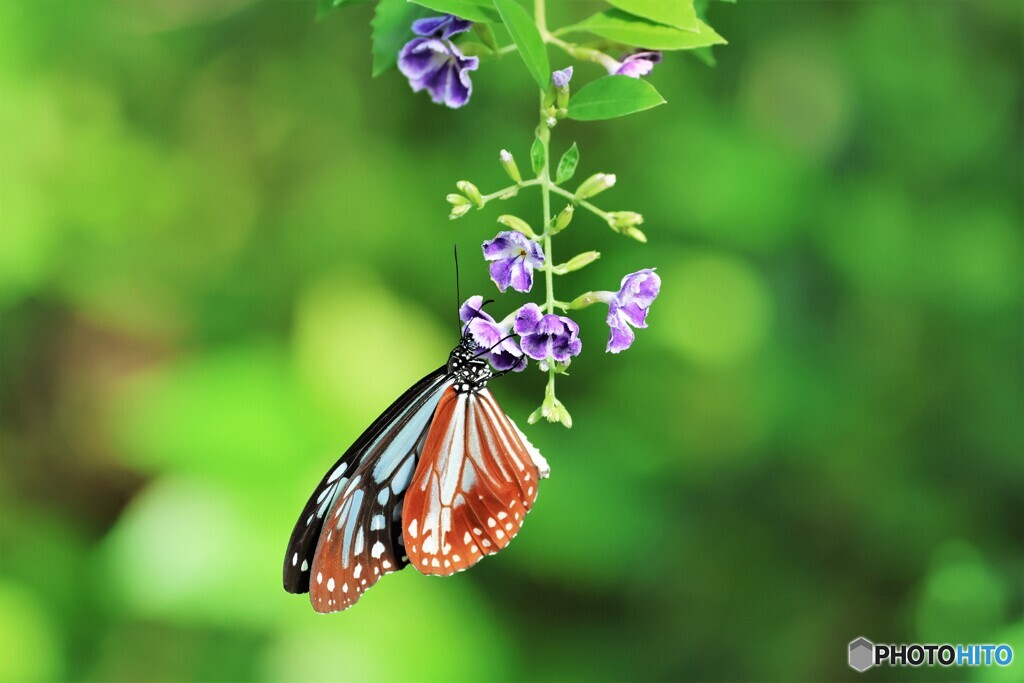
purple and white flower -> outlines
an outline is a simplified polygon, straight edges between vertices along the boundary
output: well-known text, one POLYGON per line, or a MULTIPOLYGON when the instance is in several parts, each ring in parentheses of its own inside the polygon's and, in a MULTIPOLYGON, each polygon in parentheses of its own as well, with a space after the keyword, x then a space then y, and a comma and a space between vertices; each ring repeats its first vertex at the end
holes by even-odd
POLYGON ((493 349, 484 355, 497 372, 511 370, 519 372, 526 368, 527 363, 522 360, 523 353, 513 337, 509 336, 511 332, 511 323, 503 324, 496 322, 489 314, 482 310, 484 297, 477 295, 469 298, 461 306, 459 312, 460 319, 464 324, 462 333, 469 335, 481 350, 493 349))
POLYGON ((552 73, 552 83, 555 88, 564 88, 568 86, 571 80, 573 73, 573 67, 571 66, 561 70, 557 70, 552 73))
POLYGON ((622 280, 620 290, 610 296, 607 322, 611 332, 606 348, 607 352, 618 353, 630 347, 636 336, 630 326, 638 328, 647 328, 646 318, 650 307, 660 290, 661 279, 652 269, 645 269, 625 276, 622 280))
POLYGON ((449 14, 440 16, 422 18, 413 22, 412 29, 415 34, 426 37, 438 37, 446 40, 455 35, 466 32, 472 27, 472 22, 449 14))
POLYGON ((544 262, 544 254, 540 245, 519 232, 513 231, 504 231, 482 244, 484 259, 491 262, 489 268, 491 277, 502 293, 510 286, 518 292, 528 292, 532 289, 534 269, 542 266, 544 262))
POLYGON ((655 65, 662 61, 662 54, 660 51, 640 50, 627 55, 619 62, 609 68, 610 73, 614 75, 624 75, 629 77, 638 79, 649 74, 653 71, 655 65))
POLYGON ((521 336, 521 348, 526 355, 536 360, 552 359, 559 362, 567 362, 571 357, 579 354, 581 350, 581 341, 579 337, 579 326, 568 317, 551 314, 543 314, 539 306, 533 303, 529 303, 520 308, 516 315, 513 329, 521 336))
POLYGON ((450 15, 421 19, 413 23, 413 30, 420 36, 407 43, 401 50, 398 57, 398 69, 407 77, 414 92, 427 91, 434 103, 443 104, 451 108, 459 108, 468 103, 472 93, 472 84, 469 73, 479 68, 479 58, 465 56, 449 38, 470 29, 472 23, 450 15))

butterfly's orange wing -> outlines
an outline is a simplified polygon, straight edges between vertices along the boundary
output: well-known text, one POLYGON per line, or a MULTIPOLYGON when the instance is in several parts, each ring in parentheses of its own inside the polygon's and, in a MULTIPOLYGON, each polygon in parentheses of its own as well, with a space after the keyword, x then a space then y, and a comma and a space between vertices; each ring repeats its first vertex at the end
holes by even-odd
POLYGON ((488 390, 460 393, 449 387, 442 396, 406 496, 402 515, 403 533, 410 564, 424 574, 449 575, 469 568, 485 556, 493 554, 505 547, 518 532, 537 495, 538 478, 546 473, 541 457, 499 407, 488 390))

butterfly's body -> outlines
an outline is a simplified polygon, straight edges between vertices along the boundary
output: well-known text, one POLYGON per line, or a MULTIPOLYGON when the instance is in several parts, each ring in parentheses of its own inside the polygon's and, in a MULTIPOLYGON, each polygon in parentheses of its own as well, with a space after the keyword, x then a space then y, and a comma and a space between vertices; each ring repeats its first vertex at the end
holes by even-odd
POLYGON ((284 567, 284 588, 291 593, 310 592, 311 602, 318 612, 334 612, 351 606, 379 578, 412 562, 421 573, 446 575, 462 570, 504 547, 517 532, 536 497, 537 480, 547 475, 547 463, 497 405, 486 384, 494 375, 473 342, 465 335, 449 356, 447 364, 422 379, 393 403, 356 441, 323 478, 303 510, 290 539, 284 567))

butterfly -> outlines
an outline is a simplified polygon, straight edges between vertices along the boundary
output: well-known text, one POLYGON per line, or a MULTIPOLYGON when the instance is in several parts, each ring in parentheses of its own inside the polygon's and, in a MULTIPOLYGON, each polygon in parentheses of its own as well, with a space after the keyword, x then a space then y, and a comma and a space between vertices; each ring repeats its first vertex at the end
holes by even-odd
POLYGON ((464 570, 504 548, 518 532, 537 495, 538 480, 549 475, 548 463, 496 402, 486 383, 496 375, 473 340, 466 330, 444 365, 417 382, 379 416, 323 477, 306 504, 291 534, 284 562, 284 589, 290 593, 309 593, 314 610, 325 614, 350 608, 377 580, 410 564, 424 574, 445 576, 464 570))

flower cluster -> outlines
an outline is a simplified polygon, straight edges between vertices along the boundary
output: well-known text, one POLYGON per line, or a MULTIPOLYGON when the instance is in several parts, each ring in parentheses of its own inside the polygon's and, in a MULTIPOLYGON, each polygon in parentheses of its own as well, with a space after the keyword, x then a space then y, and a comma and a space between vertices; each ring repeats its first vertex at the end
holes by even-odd
MULTIPOLYGON (((416 37, 401 47, 397 62, 399 70, 407 77, 414 92, 427 91, 434 103, 460 109, 469 102, 473 88, 469 72, 477 70, 479 66, 479 57, 466 55, 453 41, 454 37, 469 31, 474 27, 473 22, 451 15, 422 18, 413 22, 411 28, 416 37)), ((662 61, 662 52, 653 50, 635 50, 618 60, 606 55, 601 55, 603 63, 611 75, 623 75, 638 79, 651 73, 656 65, 662 61)), ((572 77, 573 66, 552 73, 552 83, 556 91, 562 91, 565 101, 558 104, 563 110, 567 101, 567 87, 572 77)), ((549 125, 553 125, 554 118, 550 116, 549 125)))
MULTIPOLYGON (((544 300, 523 304, 499 321, 483 309, 487 304, 482 296, 472 296, 459 307, 462 329, 497 372, 521 372, 532 362, 549 375, 543 403, 530 417, 531 424, 542 417, 571 427, 572 417, 555 395, 555 380, 582 351, 581 326, 567 314, 600 303, 607 305, 606 323, 609 331, 605 351, 617 355, 634 344, 637 329, 646 329, 649 311, 660 290, 661 280, 653 268, 644 269, 623 276, 618 291, 591 291, 566 302, 554 299, 553 278, 571 273, 596 262, 601 256, 596 250, 579 253, 562 263, 552 263, 552 238, 569 227, 578 208, 596 214, 611 230, 644 243, 647 237, 639 228, 644 216, 629 210, 605 211, 594 204, 595 198, 616 186, 616 174, 600 172, 591 174, 572 191, 563 186, 574 176, 580 153, 574 144, 553 169, 549 159, 551 130, 570 113, 572 66, 553 71, 541 92, 540 121, 529 157, 535 177, 525 180, 512 154, 502 148, 498 161, 513 184, 486 195, 467 179, 456 183, 457 191, 447 195, 453 221, 494 201, 510 200, 526 187, 539 187, 543 197, 544 221, 537 229, 520 217, 506 214, 497 218, 503 229, 482 244, 482 254, 491 278, 500 292, 532 293, 537 273, 544 281, 544 300), (570 202, 553 216, 551 198, 561 196, 570 202)), ((420 19, 410 27, 416 36, 400 49, 398 66, 416 92, 425 90, 434 102, 456 109, 467 104, 472 94, 471 72, 479 69, 479 55, 498 54, 490 28, 450 15, 420 19), (472 29, 485 44, 454 41, 472 29)), ((650 75, 663 56, 659 51, 637 49, 617 59, 596 49, 559 42, 574 57, 600 63, 610 74, 637 79, 650 75)))

